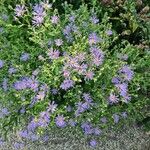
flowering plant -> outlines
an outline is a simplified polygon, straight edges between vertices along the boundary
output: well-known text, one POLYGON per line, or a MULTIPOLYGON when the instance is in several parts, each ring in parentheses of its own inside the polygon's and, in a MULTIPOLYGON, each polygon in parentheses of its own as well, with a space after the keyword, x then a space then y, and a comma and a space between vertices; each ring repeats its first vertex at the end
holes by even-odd
MULTIPOLYGON (((100 21, 94 9, 88 9, 84 4, 77 10, 72 10, 70 5, 64 4, 65 14, 59 15, 58 10, 52 8, 52 4, 44 2, 32 5, 24 3, 18 4, 14 7, 10 8, 12 12, 9 16, 3 14, 0 21, 2 25, 0 33, 2 38, 1 39, 0 64, 0 80, 1 86, 0 90, 1 106, 0 117, 2 130, 7 131, 10 126, 13 130, 15 124, 18 124, 17 129, 24 128, 18 133, 22 138, 26 138, 34 140, 38 140, 38 136, 34 133, 40 133, 46 128, 56 126, 59 128, 63 128, 67 126, 80 126, 82 132, 86 135, 90 135, 97 136, 101 134, 103 128, 120 123, 126 122, 126 118, 134 113, 141 103, 144 105, 146 101, 137 101, 138 92, 143 77, 136 69, 139 64, 138 59, 140 50, 126 41, 122 41, 118 46, 113 43, 118 39, 119 35, 112 29, 112 25, 109 21, 109 17, 107 12, 100 21)), ((90 146, 96 146, 96 141, 91 139, 90 146)), ((143 57, 147 60, 147 55, 143 57)))

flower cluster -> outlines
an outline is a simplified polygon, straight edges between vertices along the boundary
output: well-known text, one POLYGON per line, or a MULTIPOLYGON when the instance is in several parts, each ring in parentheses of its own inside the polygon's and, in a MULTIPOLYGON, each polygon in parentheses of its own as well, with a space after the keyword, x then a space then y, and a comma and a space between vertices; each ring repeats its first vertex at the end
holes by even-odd
POLYGON ((80 115, 81 113, 91 108, 91 106, 95 105, 94 104, 92 99, 90 95, 91 94, 85 93, 83 95, 84 102, 78 102, 77 105, 77 109, 75 113, 76 116, 80 115))
POLYGON ((34 90, 35 92, 38 88, 38 81, 35 79, 33 79, 29 77, 22 77, 21 79, 17 81, 13 84, 13 88, 17 90, 23 90, 28 88, 34 90))
POLYGON ((91 126, 93 125, 88 122, 85 122, 81 124, 81 127, 84 132, 84 134, 88 135, 89 134, 100 135, 101 134, 101 130, 97 127, 93 128, 95 127, 91 126))
POLYGON ((115 94, 111 93, 109 97, 109 102, 110 104, 117 103, 119 102, 119 98, 118 98, 119 96, 122 97, 124 102, 128 103, 131 99, 131 98, 128 92, 128 82, 132 80, 134 73, 129 66, 126 65, 122 67, 121 68, 118 72, 118 76, 113 77, 112 82, 115 86, 116 87, 118 92, 119 92, 119 94, 117 97, 115 94))
POLYGON ((40 4, 36 4, 33 8, 33 13, 32 11, 33 17, 33 18, 32 22, 34 26, 39 26, 44 22, 44 18, 46 14, 44 9, 42 5, 40 4))
MULTIPOLYGON (((2 104, 7 101, 12 102, 7 107, 3 107, 0 111, 0 121, 3 119, 10 120, 11 112, 16 117, 21 116, 27 124, 18 134, 22 137, 34 141, 39 139, 38 132, 54 125, 58 128, 64 128, 68 126, 74 127, 79 126, 85 135, 90 137, 89 146, 96 147, 97 143, 94 138, 102 134, 102 129, 110 125, 116 125, 126 120, 130 109, 127 105, 134 96, 135 89, 138 83, 131 87, 132 82, 136 75, 131 66, 134 66, 131 60, 127 61, 130 56, 129 48, 121 45, 118 46, 113 44, 118 37, 112 29, 107 15, 100 20, 94 11, 89 11, 85 5, 75 11, 68 9, 65 15, 59 14, 57 10, 53 10, 51 5, 47 2, 43 2, 32 5, 16 5, 13 15, 17 18, 15 21, 10 19, 13 29, 9 36, 7 32, 10 31, 10 25, 4 26, 3 30, 0 34, 7 37, 1 40, 5 43, 0 51, 0 99, 2 99, 2 104), (125 47, 120 53, 121 46, 125 47), (6 33, 5 29, 9 29, 6 33), (82 12, 86 13, 83 16, 82 12), (19 36, 21 32, 22 37, 19 36)), ((23 144, 15 143, 14 146, 20 148, 23 144)), ((46 136, 44 140, 48 140, 46 136)))

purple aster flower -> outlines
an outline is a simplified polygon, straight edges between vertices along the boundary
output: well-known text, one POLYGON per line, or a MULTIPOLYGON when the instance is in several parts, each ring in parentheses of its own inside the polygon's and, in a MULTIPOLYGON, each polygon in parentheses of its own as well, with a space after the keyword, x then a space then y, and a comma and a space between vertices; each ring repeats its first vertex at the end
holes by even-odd
POLYGON ((19 136, 23 138, 28 138, 28 131, 27 130, 23 130, 19 132, 19 136))
POLYGON ((27 61, 30 57, 28 53, 23 53, 20 58, 21 61, 27 61))
POLYGON ((130 81, 132 80, 134 73, 129 66, 126 65, 122 67, 119 71, 119 73, 125 74, 124 75, 125 80, 130 81))
POLYGON ((91 147, 96 147, 97 145, 97 144, 96 140, 91 140, 89 143, 91 147))
POLYGON ((58 127, 62 128, 66 126, 65 117, 64 119, 63 115, 59 115, 55 118, 55 122, 57 126, 58 127))
POLYGON ((93 63, 97 66, 101 65, 103 60, 98 58, 99 57, 94 57, 93 59, 93 63))
POLYGON ((1 111, 4 116, 6 116, 10 114, 10 113, 7 108, 3 108, 1 111))
POLYGON ((48 53, 48 55, 50 58, 51 59, 58 59, 60 54, 61 53, 57 50, 50 49, 48 53))
POLYGON ((53 88, 51 91, 53 95, 56 95, 58 93, 58 89, 53 88))
POLYGON ((92 55, 92 56, 97 57, 102 57, 104 55, 102 51, 102 50, 95 46, 92 46, 90 49, 90 51, 92 55))
POLYGON ((116 95, 111 93, 108 99, 109 103, 112 104, 118 103, 119 99, 118 98, 116 95))
POLYGON ((33 91, 37 91, 38 89, 39 84, 38 81, 34 79, 32 79, 33 80, 29 79, 29 81, 27 80, 27 85, 29 83, 28 88, 32 89, 33 91), (30 80, 31 80, 31 81, 30 80))
POLYGON ((14 8, 15 14, 17 17, 22 17, 24 14, 26 10, 25 11, 25 6, 23 5, 16 5, 15 10, 14 8))
POLYGON ((119 117, 120 119, 119 115, 115 114, 113 114, 114 123, 118 123, 119 121, 119 117))
POLYGON ((70 67, 77 68, 75 67, 79 67, 78 60, 78 59, 74 57, 73 59, 73 57, 69 57, 69 59, 67 63, 69 64, 66 64, 70 67))
POLYGON ((72 23, 70 23, 66 26, 65 27, 63 30, 63 34, 67 37, 66 38, 72 35, 73 31, 75 33, 80 33, 78 31, 78 27, 74 24, 72 23))
POLYGON ((99 20, 96 15, 93 15, 90 19, 90 21, 94 24, 100 23, 99 22, 99 20))
POLYGON ((0 70, 4 65, 4 61, 0 60, 0 70))
POLYGON ((50 121, 50 115, 48 111, 45 111, 40 113, 40 117, 38 121, 38 125, 41 127, 47 127, 50 121))
POLYGON ((61 39, 56 39, 55 42, 56 46, 61 46, 63 44, 63 40, 61 39))
POLYGON ((85 73, 85 80, 92 80, 94 75, 95 74, 91 71, 89 71, 85 73))
POLYGON ((79 114, 87 110, 92 106, 94 105, 93 101, 89 94, 88 93, 84 93, 83 96, 83 97, 85 101, 86 102, 78 102, 77 105, 77 109, 75 113, 76 116, 81 115, 79 114))
POLYGON ((17 71, 17 69, 12 67, 11 68, 10 67, 8 71, 10 75, 11 74, 18 72, 17 71))
POLYGON ((27 127, 28 131, 33 131, 31 132, 35 131, 35 129, 39 126, 38 122, 33 119, 28 125, 27 127))
POLYGON ((90 51, 93 57, 93 63, 97 66, 101 65, 104 59, 104 54, 101 49, 100 49, 96 47, 92 47, 91 46, 90 51))
POLYGON ((38 4, 36 4, 33 8, 33 15, 36 16, 41 16, 42 17, 46 15, 46 14, 42 5, 38 4))
POLYGON ((104 57, 104 55, 103 51, 99 48, 95 46, 92 46, 90 49, 91 54, 92 52, 92 56, 97 57, 104 57))
POLYGON ((28 77, 22 77, 22 78, 14 83, 13 87, 17 90, 21 90, 29 88, 35 91, 37 91, 38 85, 38 81, 37 81, 34 79, 32 79, 28 77))
POLYGON ((70 16, 69 19, 69 20, 71 23, 75 21, 75 15, 74 14, 70 16))
POLYGON ((87 71, 88 65, 84 63, 80 64, 82 65, 75 66, 77 67, 74 69, 78 74, 85 75, 87 71))
POLYGON ((59 17, 55 15, 51 17, 51 21, 53 24, 57 24, 59 21, 59 17))
POLYGON ((26 83, 22 81, 16 81, 13 85, 14 89, 18 90, 22 90, 27 88, 26 83))
POLYGON ((38 100, 43 100, 45 97, 45 92, 43 91, 39 91, 36 97, 38 100))
POLYGON ((105 124, 106 122, 107 124, 107 120, 106 117, 102 117, 100 120, 101 122, 105 124))
POLYGON ((80 62, 83 62, 84 61, 86 57, 86 53, 84 52, 78 54, 74 57, 80 62))
POLYGON ((51 121, 50 120, 50 115, 48 111, 45 111, 40 113, 40 118, 42 118, 47 122, 51 121))
POLYGON ((20 81, 21 82, 25 84, 26 88, 30 88, 31 82, 32 84, 32 79, 28 77, 22 77, 20 81))
POLYGON ((119 84, 121 81, 122 80, 118 77, 113 77, 112 79, 112 83, 115 84, 119 84))
POLYGON ((69 25, 65 26, 65 28, 63 30, 63 34, 67 36, 70 35, 71 31, 71 27, 69 25))
POLYGON ((32 20, 32 24, 35 26, 40 26, 44 21, 44 17, 42 16, 34 16, 32 20))
POLYGON ((81 113, 85 111, 85 105, 84 107, 83 102, 79 102, 75 105, 77 106, 77 110, 75 111, 75 115, 76 117, 80 115, 81 113))
POLYGON ((125 97, 127 95, 128 89, 128 84, 124 83, 120 84, 117 84, 115 85, 118 89, 120 93, 121 96, 125 97))
POLYGON ((83 129, 84 133, 88 135, 88 134, 92 134, 93 132, 92 126, 89 122, 85 122, 81 124, 81 128, 83 129))
POLYGON ((86 102, 90 102, 89 103, 93 101, 89 93, 83 93, 83 97, 86 102))
POLYGON ((69 78, 70 76, 70 71, 66 70, 63 71, 63 75, 65 78, 69 78))
POLYGON ((89 44, 91 45, 99 43, 102 39, 98 37, 96 33, 91 33, 89 36, 89 44))
POLYGON ((33 17, 32 21, 33 25, 38 26, 39 26, 44 22, 44 18, 46 14, 42 5, 38 4, 36 4, 33 8, 33 17))
POLYGON ((107 30, 106 33, 108 35, 112 35, 113 34, 112 30, 107 30))
POLYGON ((54 103, 56 102, 52 101, 53 102, 49 103, 48 107, 48 111, 52 113, 54 113, 55 112, 58 105, 54 103))
POLYGON ((69 79, 65 79, 61 85, 59 86, 63 89, 66 90, 74 86, 74 82, 73 81, 69 79))
POLYGON ((121 115, 123 118, 127 118, 127 112, 122 112, 121 115))
POLYGON ((14 144, 14 148, 18 150, 23 149, 25 145, 23 143, 15 142, 14 144))
POLYGON ((92 104, 93 106, 93 103, 89 102, 85 102, 82 104, 82 109, 83 107, 84 111, 89 109, 92 104))

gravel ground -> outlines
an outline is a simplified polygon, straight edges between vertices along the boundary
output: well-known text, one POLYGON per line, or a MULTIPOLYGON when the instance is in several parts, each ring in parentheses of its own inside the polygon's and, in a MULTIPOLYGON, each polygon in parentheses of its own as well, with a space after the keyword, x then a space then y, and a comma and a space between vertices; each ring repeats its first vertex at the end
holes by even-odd
MULTIPOLYGON (((105 136, 97 138, 98 144, 95 150, 150 150, 150 136, 144 132, 142 127, 132 126, 133 127, 127 128, 127 127, 121 130, 117 131, 109 131, 105 132, 105 136)), ((81 135, 76 131, 70 128, 68 129, 59 130, 47 131, 48 135, 49 133, 49 138, 48 142, 45 143, 41 142, 27 142, 27 143, 23 149, 24 150, 88 150, 93 149, 88 146, 88 137, 86 137, 81 135)), ((15 141, 20 139, 15 136, 13 135, 14 136, 10 136, 9 142, 5 143, 4 145, 0 146, 0 150, 15 150, 13 146, 15 141)))

